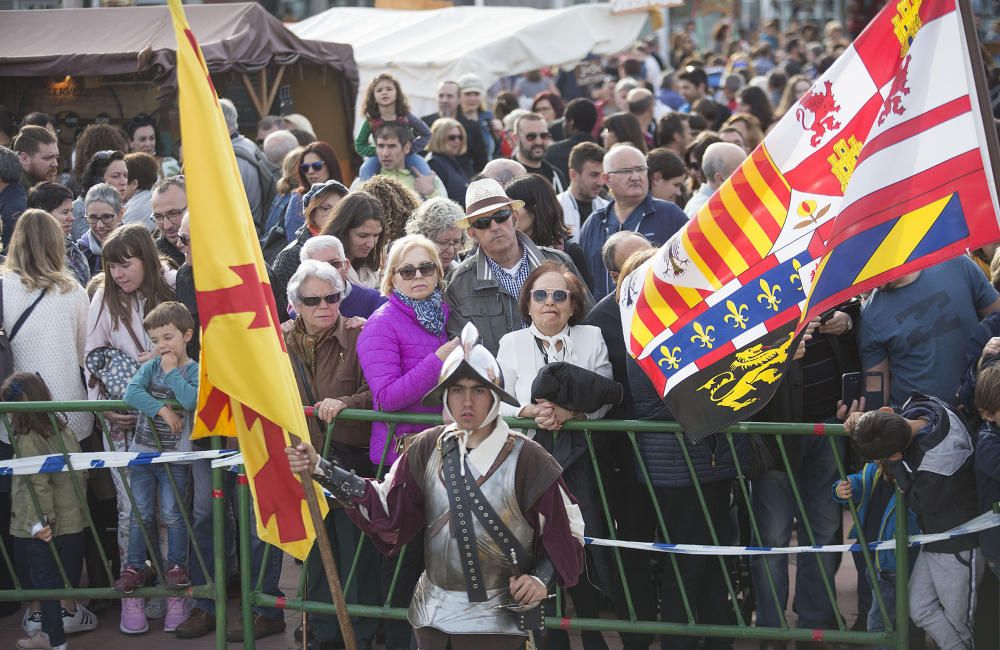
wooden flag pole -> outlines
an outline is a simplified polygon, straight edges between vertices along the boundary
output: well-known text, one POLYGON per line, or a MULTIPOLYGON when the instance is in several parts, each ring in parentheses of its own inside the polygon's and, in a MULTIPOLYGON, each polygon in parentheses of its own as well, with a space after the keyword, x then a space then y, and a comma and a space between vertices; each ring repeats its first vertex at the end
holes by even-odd
MULTIPOLYGON (((337 612, 337 616, 346 650, 356 650, 356 642, 341 585, 339 574, 330 544, 320 507, 313 484, 312 473, 308 469, 297 474, 304 488, 305 497, 316 534, 315 543, 319 549, 320 554, 331 596, 337 612)), ((291 446, 296 447, 301 443, 301 438, 289 432, 291 446)))

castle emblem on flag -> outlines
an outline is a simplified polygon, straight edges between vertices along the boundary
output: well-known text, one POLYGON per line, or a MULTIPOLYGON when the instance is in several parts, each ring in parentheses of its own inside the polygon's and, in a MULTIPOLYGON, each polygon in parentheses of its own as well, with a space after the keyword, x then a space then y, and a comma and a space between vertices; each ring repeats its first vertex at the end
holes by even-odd
POLYGON ((853 134, 847 139, 841 139, 833 145, 834 154, 828 157, 828 161, 831 165, 831 170, 840 182, 842 191, 845 191, 849 180, 853 173, 863 145, 863 143, 857 140, 853 134))
POLYGON ((698 389, 709 391, 710 400, 718 406, 739 410, 757 402, 758 397, 750 395, 757 390, 755 385, 761 382, 772 385, 781 378, 784 364, 787 360, 789 348, 795 337, 795 333, 791 332, 783 344, 776 347, 766 347, 761 343, 735 354, 730 369, 716 375, 698 389))
POLYGON ((800 99, 800 105, 796 110, 796 117, 802 128, 811 131, 810 146, 817 146, 827 131, 834 131, 841 126, 833 114, 839 111, 840 107, 836 102, 833 94, 831 80, 826 80, 824 86, 825 90, 821 94, 811 89, 800 99), (809 112, 813 116, 810 124, 806 125, 806 119, 809 112))
POLYGON ((906 57, 917 31, 922 27, 922 23, 919 12, 920 10, 921 0, 900 0, 897 4, 897 14, 892 18, 893 32, 899 41, 901 48, 900 58, 906 57))

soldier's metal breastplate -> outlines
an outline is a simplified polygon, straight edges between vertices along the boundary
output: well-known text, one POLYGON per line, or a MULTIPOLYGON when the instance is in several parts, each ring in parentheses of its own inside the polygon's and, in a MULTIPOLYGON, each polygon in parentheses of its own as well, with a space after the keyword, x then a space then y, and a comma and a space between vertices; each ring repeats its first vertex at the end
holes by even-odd
MULTIPOLYGON (((425 572, 418 583, 409 612, 409 621, 416 627, 431 626, 449 633, 486 633, 523 634, 510 614, 494 607, 500 603, 509 601, 509 579, 513 575, 511 558, 495 542, 479 520, 472 519, 480 562, 481 580, 487 591, 488 601, 481 603, 471 603, 468 598, 459 542, 462 532, 451 529, 449 491, 444 481, 450 482, 450 477, 443 476, 443 465, 440 453, 434 451, 428 461, 422 484, 425 497, 426 528, 425 535, 425 572)), ((518 506, 515 491, 515 469, 525 439, 515 436, 513 449, 504 461, 479 489, 526 552, 531 553, 534 532, 518 506)), ((533 566, 534 557, 518 558, 518 562, 526 573, 533 566)), ((477 473, 470 463, 466 471, 477 473)))
MULTIPOLYGON (((459 542, 462 532, 453 530, 449 519, 450 513, 449 490, 443 481, 450 482, 450 477, 443 477, 442 459, 440 453, 433 453, 428 462, 424 479, 426 521, 428 528, 425 540, 425 567, 432 582, 445 589, 465 592, 466 586, 459 542), (434 526, 442 517, 448 521, 443 525, 434 526)), ((523 445, 523 439, 515 437, 514 448, 501 465, 479 488, 506 526, 524 548, 530 552, 534 533, 518 506, 515 493, 515 473, 518 457, 523 445)), ((509 579, 512 575, 511 558, 496 544, 479 519, 473 519, 482 575, 480 579, 487 590, 509 587, 509 579)), ((533 557, 517 559, 521 567, 529 568, 533 566, 533 557)), ((467 471, 476 472, 470 463, 467 471)))

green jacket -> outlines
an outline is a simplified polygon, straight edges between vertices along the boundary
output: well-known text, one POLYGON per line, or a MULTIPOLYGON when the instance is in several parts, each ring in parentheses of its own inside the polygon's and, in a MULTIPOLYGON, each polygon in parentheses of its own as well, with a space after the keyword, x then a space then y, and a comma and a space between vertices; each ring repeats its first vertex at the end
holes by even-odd
MULTIPOLYGON (((40 521, 39 509, 51 527, 54 536, 70 534, 82 531, 86 526, 85 504, 80 503, 78 494, 86 498, 86 471, 59 472, 28 475, 16 475, 12 477, 12 512, 10 533, 15 537, 31 539, 33 526, 40 521), (74 481, 78 484, 79 492, 73 486, 74 481)), ((71 432, 64 427, 56 437, 46 437, 34 432, 12 437, 16 457, 21 458, 59 453, 64 450, 69 453, 80 452, 80 445, 71 432)))

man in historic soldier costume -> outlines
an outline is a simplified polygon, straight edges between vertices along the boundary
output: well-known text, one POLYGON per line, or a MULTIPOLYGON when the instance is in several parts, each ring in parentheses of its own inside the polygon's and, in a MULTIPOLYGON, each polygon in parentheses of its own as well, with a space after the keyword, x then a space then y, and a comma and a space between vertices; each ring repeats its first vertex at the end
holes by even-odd
POLYGON ((497 360, 477 341, 478 334, 470 323, 462 332, 462 343, 444 362, 438 386, 424 397, 425 404, 443 403, 444 415, 453 424, 431 428, 415 436, 382 482, 360 478, 321 458, 307 442, 287 450, 292 472, 310 470, 340 500, 354 507, 348 513, 384 554, 395 553, 422 531, 425 536, 425 569, 416 587, 408 615, 421 650, 445 649, 450 642, 452 650, 502 650, 520 647, 528 631, 540 628, 541 605, 555 576, 566 587, 575 585, 583 567, 583 522, 577 505, 560 478, 561 468, 541 446, 509 428, 498 415, 500 401, 518 404, 504 389, 497 360))

